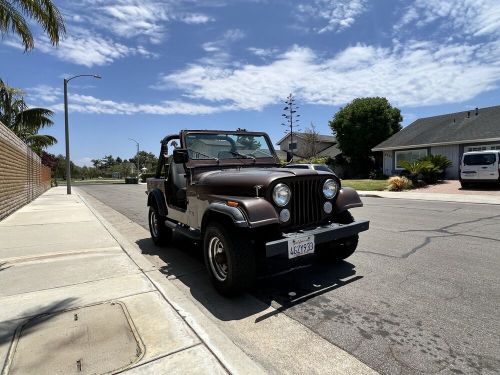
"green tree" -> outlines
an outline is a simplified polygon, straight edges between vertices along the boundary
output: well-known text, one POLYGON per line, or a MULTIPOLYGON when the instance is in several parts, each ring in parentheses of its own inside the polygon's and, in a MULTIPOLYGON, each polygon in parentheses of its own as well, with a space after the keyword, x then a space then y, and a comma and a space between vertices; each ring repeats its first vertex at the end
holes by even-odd
POLYGON ((54 114, 51 110, 43 108, 28 108, 24 101, 21 90, 7 86, 0 78, 0 121, 10 129, 39 155, 44 149, 57 143, 57 139, 49 135, 38 134, 40 129, 52 126, 53 122, 51 118, 54 114))
POLYGON ((53 45, 57 45, 66 32, 63 18, 59 10, 51 0, 0 0, 0 34, 3 36, 9 33, 15 34, 19 36, 26 51, 31 51, 34 47, 34 39, 27 18, 35 20, 40 25, 47 35, 53 45))
POLYGON ((357 98, 337 112, 329 123, 332 130, 336 135, 339 147, 345 157, 349 159, 354 172, 361 175, 366 175, 373 166, 373 161, 374 155, 371 150, 375 146, 400 130, 401 126, 402 117, 399 109, 391 106, 386 98, 376 97, 369 98, 357 98))
MULTIPOLYGON (((145 151, 139 151, 138 156, 139 154, 139 160, 140 168, 146 167, 148 171, 153 171, 156 166, 158 159, 153 153, 145 151)), ((137 153, 134 157, 129 159, 129 162, 134 163, 132 164, 137 165, 137 153)))
POLYGON ((237 139, 237 143, 241 144, 245 149, 251 150, 255 150, 260 148, 261 146, 260 142, 256 141, 254 136, 238 136, 237 139))

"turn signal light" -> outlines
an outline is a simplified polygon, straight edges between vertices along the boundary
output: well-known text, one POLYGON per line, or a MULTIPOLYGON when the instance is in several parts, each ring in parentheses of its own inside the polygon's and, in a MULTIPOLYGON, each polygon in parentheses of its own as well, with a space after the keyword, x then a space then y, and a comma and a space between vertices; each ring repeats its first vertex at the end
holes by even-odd
POLYGON ((231 207, 238 207, 238 202, 232 201, 227 201, 226 204, 231 207))

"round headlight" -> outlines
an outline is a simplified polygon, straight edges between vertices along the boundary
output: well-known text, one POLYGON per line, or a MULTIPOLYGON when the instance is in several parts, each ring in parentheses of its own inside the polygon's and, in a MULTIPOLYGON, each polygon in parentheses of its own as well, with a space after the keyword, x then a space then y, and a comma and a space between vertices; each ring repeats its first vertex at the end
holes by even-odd
POLYGON ((333 179, 327 179, 324 184, 323 187, 323 192, 324 196, 328 199, 332 199, 335 195, 336 194, 338 189, 338 185, 336 181, 333 179))
POLYGON ((291 196, 291 192, 289 188, 286 184, 280 183, 279 183, 274 188, 272 196, 275 203, 277 205, 281 207, 285 206, 289 203, 291 196))

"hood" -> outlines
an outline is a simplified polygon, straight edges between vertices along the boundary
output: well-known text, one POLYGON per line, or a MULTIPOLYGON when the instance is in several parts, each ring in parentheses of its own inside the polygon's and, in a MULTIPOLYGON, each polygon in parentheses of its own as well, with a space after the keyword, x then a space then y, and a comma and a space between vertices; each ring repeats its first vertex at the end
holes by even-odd
POLYGON ((306 169, 268 168, 242 168, 240 169, 231 169, 203 172, 197 175, 196 184, 201 191, 210 194, 222 194, 242 196, 255 196, 256 192, 255 186, 261 186, 263 194, 272 183, 279 179, 308 176, 328 175, 330 173, 306 169))

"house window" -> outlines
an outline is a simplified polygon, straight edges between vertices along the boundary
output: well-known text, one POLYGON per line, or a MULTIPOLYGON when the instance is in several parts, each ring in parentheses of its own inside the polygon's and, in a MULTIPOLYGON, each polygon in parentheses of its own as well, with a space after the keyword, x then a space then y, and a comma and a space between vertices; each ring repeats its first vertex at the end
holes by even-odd
POLYGON ((395 151, 395 168, 396 170, 400 170, 404 169, 401 166, 401 162, 405 161, 412 162, 417 160, 423 157, 427 156, 427 149, 417 149, 413 150, 395 151))
POLYGON ((487 145, 469 146, 465 147, 465 152, 477 151, 496 150, 500 150, 500 145, 498 144, 494 144, 496 145, 487 145))

